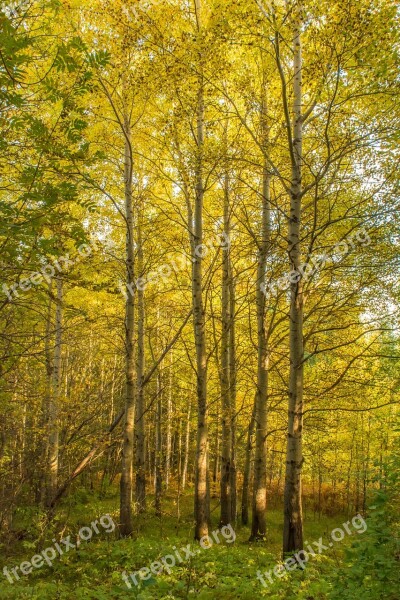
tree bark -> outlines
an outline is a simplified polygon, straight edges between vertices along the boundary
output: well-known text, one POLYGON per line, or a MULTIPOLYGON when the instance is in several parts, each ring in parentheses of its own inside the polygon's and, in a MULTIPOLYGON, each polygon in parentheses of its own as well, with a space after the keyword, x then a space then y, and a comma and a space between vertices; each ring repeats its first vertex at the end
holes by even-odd
POLYGON ((249 521, 249 490, 250 484, 251 462, 253 443, 254 430, 255 426, 256 404, 256 398, 255 398, 251 417, 248 429, 246 449, 245 458, 245 462, 243 472, 242 503, 241 501, 241 520, 243 525, 247 525, 249 521))
POLYGON ((44 352, 45 356, 46 380, 45 392, 42 405, 41 416, 41 429, 43 432, 43 440, 41 451, 41 473, 38 481, 40 488, 39 493, 42 505, 48 504, 47 487, 47 472, 49 445, 49 439, 48 430, 46 436, 46 429, 48 426, 49 413, 51 394, 51 383, 53 367, 53 362, 51 354, 52 307, 53 303, 51 291, 52 283, 50 280, 49 287, 49 295, 46 319, 45 340, 44 352))
POLYGON ((133 166, 132 162, 131 131, 129 119, 127 114, 124 119, 124 135, 125 139, 124 160, 125 206, 126 232, 126 279, 127 287, 125 317, 125 371, 126 387, 125 410, 120 487, 120 536, 129 536, 133 532, 132 509, 133 463, 134 415, 135 411, 136 381, 134 347, 134 270, 134 223, 132 189, 132 172, 133 166))
POLYGON ((182 472, 182 490, 184 490, 186 486, 187 481, 188 465, 189 461, 190 443, 190 432, 191 410, 191 395, 189 395, 187 409, 186 428, 185 437, 184 454, 184 458, 182 472))
MULTIPOLYGON (((137 292, 138 297, 137 302, 138 329, 137 344, 137 386, 135 435, 136 437, 136 489, 135 491, 136 509, 139 514, 146 510, 146 438, 145 433, 146 429, 145 414, 144 381, 144 366, 145 362, 144 349, 145 318, 144 295, 144 290, 142 285, 137 285, 137 292)), ((143 252, 142 227, 142 215, 139 209, 137 221, 137 239, 138 266, 139 281, 143 276, 144 261, 143 252)))
POLYGON ((155 442, 155 511, 157 516, 161 518, 161 508, 162 486, 162 431, 161 427, 162 411, 161 374, 160 370, 157 374, 157 411, 156 413, 155 442))
MULTIPOLYGON (((201 246, 203 242, 203 207, 204 193, 203 174, 204 118, 205 114, 204 97, 204 78, 202 72, 202 53, 200 49, 199 53, 200 67, 197 96, 197 140, 195 179, 195 197, 192 252, 192 293, 194 332, 196 351, 197 391, 198 414, 195 483, 194 513, 195 517, 195 539, 199 539, 208 534, 209 520, 208 460, 207 389, 207 363, 205 314, 203 302, 202 285, 203 284, 201 246)), ((197 24, 199 43, 201 43, 201 0, 195 0, 197 24)))
POLYGON ((169 381, 169 390, 167 398, 167 408, 166 423, 167 427, 166 438, 166 444, 165 467, 165 484, 167 490, 169 486, 171 458, 172 428, 172 399, 173 373, 172 369, 173 365, 173 353, 171 349, 170 358, 169 381))
POLYGON ((268 154, 269 135, 267 117, 266 81, 264 76, 263 82, 261 109, 261 131, 264 156, 262 191, 261 239, 259 244, 258 257, 256 294, 258 354, 255 426, 255 439, 254 479, 252 522, 250 539, 262 538, 266 533, 267 483, 267 438, 268 416, 268 365, 269 357, 268 342, 265 324, 265 317, 266 297, 265 292, 267 261, 270 243, 270 176, 267 158, 268 154))
POLYGON ((292 167, 288 240, 288 251, 291 271, 298 273, 290 287, 290 328, 289 332, 290 350, 289 397, 288 410, 288 426, 284 502, 283 555, 303 549, 303 531, 301 474, 303 461, 302 444, 303 416, 303 360, 304 356, 303 339, 303 287, 298 269, 301 263, 301 250, 300 246, 301 224, 302 176, 301 170, 302 154, 302 81, 301 26, 301 6, 296 2, 294 17, 293 51, 294 55, 293 102, 293 134, 290 140, 292 167))
POLYGON ((229 369, 230 391, 230 405, 231 427, 231 464, 230 475, 231 497, 231 524, 236 524, 237 502, 237 481, 236 458, 236 392, 237 388, 236 383, 236 349, 235 326, 235 283, 233 277, 232 263, 229 256, 229 287, 230 309, 229 351, 229 369))
MULTIPOLYGON (((230 270, 228 249, 226 247, 222 252, 222 309, 221 320, 222 324, 221 341, 221 364, 220 369, 221 403, 222 444, 221 460, 220 500, 221 502, 220 525, 227 525, 231 523, 232 517, 232 481, 231 466, 232 438, 232 419, 230 381, 230 363, 229 359, 230 343, 230 328, 231 324, 229 288, 230 270)), ((229 179, 229 175, 226 164, 224 180, 224 206, 223 215, 225 240, 229 239, 230 233, 229 179)))
POLYGON ((61 356, 62 334, 62 313, 63 291, 63 284, 62 280, 59 276, 56 281, 57 293, 57 297, 55 319, 55 342, 53 363, 51 385, 51 389, 48 416, 48 458, 47 501, 49 507, 57 488, 58 474, 59 450, 59 425, 58 421, 61 386, 61 356))

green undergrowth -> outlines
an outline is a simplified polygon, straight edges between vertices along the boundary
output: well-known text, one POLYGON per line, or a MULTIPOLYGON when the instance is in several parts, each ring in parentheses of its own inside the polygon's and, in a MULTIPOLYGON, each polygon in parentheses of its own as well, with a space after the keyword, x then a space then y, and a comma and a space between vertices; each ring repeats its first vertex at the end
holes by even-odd
MULTIPOLYGON (((157 518, 151 508, 148 515, 138 517, 135 524, 136 530, 132 539, 119 540, 116 533, 101 532, 89 541, 55 559, 52 567, 43 566, 12 584, 0 572, 0 599, 5 600, 74 600, 83 599, 104 600, 136 598, 142 600, 167 600, 193 598, 197 600, 234 599, 253 600, 257 597, 273 599, 321 600, 338 598, 347 572, 352 582, 350 588, 342 591, 342 598, 351 598, 357 584, 357 555, 364 553, 368 559, 370 528, 361 535, 346 536, 342 541, 310 560, 305 569, 288 572, 281 578, 275 578, 265 588, 256 577, 257 571, 269 571, 280 562, 282 531, 282 511, 273 509, 268 512, 268 533, 265 540, 249 544, 249 529, 239 525, 235 526, 236 540, 230 544, 220 535, 220 542, 205 550, 193 542, 192 499, 189 493, 180 500, 178 520, 178 506, 172 498, 165 500, 163 518, 157 518), (196 555, 172 568, 170 572, 164 572, 128 589, 122 578, 122 572, 132 573, 177 550, 184 548, 189 543, 196 555)), ((80 528, 89 525, 95 519, 108 513, 117 522, 119 501, 115 495, 100 499, 94 495, 76 492, 61 508, 53 524, 44 530, 43 515, 32 509, 21 510, 15 520, 27 536, 10 547, 3 545, 1 570, 6 565, 9 570, 52 544, 52 538, 70 535, 73 543, 80 528)), ((314 514, 306 514, 305 525, 306 540, 311 543, 322 538, 326 540, 332 530, 346 522, 345 516, 315 518, 314 514)), ((218 505, 213 503, 213 530, 217 529, 218 505)), ((388 595, 389 600, 399 600, 395 595, 388 595)), ((375 529, 371 520, 372 537, 375 529)))

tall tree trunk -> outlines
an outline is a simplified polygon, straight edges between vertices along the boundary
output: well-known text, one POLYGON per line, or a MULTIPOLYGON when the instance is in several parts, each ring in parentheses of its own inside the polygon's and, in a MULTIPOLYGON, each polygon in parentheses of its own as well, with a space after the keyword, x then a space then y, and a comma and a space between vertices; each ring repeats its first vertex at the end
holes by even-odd
POLYGON ((49 445, 49 439, 48 430, 46 433, 46 427, 48 427, 50 402, 51 398, 51 384, 53 365, 51 353, 52 321, 52 310, 53 302, 51 293, 52 283, 50 280, 49 287, 49 296, 47 309, 45 335, 45 344, 44 349, 45 357, 46 379, 45 392, 41 409, 41 430, 43 433, 43 440, 41 451, 41 474, 39 480, 40 489, 39 493, 41 502, 43 505, 47 504, 47 472, 49 445))
POLYGON ((236 523, 237 503, 237 481, 236 458, 236 392, 237 388, 236 383, 236 352, 235 329, 235 283, 233 277, 232 263, 229 256, 229 286, 230 308, 229 352, 229 370, 230 392, 231 433, 231 464, 230 475, 231 497, 231 524, 236 523))
POLYGON ((170 476, 171 458, 172 426, 172 401, 173 379, 173 373, 172 369, 173 365, 173 352, 171 349, 170 354, 169 384, 169 389, 167 399, 167 406, 166 423, 167 427, 166 438, 166 445, 165 468, 165 483, 166 489, 168 489, 170 476))
MULTIPOLYGON (((283 554, 303 549, 303 531, 301 475, 303 461, 302 444, 303 414, 303 360, 304 356, 303 341, 303 289, 301 277, 291 284, 290 295, 290 328, 289 332, 290 350, 289 397, 288 414, 288 427, 284 503, 283 554)), ((301 173, 302 151, 302 116, 301 112, 302 94, 302 60, 300 31, 301 33, 301 7, 298 1, 295 5, 293 47, 294 52, 293 105, 293 134, 289 144, 291 149, 292 171, 288 241, 288 251, 291 270, 299 273, 298 269, 301 263, 300 239, 302 186, 301 173)))
POLYGON ((371 416, 369 413, 368 418, 368 429, 366 443, 366 451, 364 450, 363 454, 364 458, 363 479, 363 498, 362 511, 365 516, 367 509, 367 498, 369 478, 370 449, 371 431, 371 416))
MULTIPOLYGON (((136 439, 136 492, 135 496, 137 513, 141 513, 145 511, 146 507, 146 445, 145 431, 146 429, 144 387, 143 383, 144 377, 144 344, 145 322, 144 290, 142 285, 138 285, 138 298, 137 302, 138 314, 137 360, 137 376, 136 425, 135 429, 136 439)), ((138 259, 138 267, 139 279, 143 277, 144 260, 143 253, 142 226, 142 217, 141 212, 139 209, 137 223, 138 259)))
MULTIPOLYGON (((117 355, 115 353, 112 374, 111 386, 110 395, 110 410, 109 421, 112 422, 114 418, 114 410, 115 412, 114 403, 115 389, 116 377, 117 355)), ((110 445, 106 451, 105 462, 101 484, 100 488, 103 493, 106 480, 107 476, 109 475, 109 471, 110 461, 114 448, 110 445)), ((108 480, 108 485, 111 482, 108 480)), ((111 435, 110 440, 111 442, 111 435)))
POLYGON ((189 458, 190 446, 190 437, 191 405, 191 391, 188 400, 187 411, 186 426, 185 437, 184 454, 184 458, 182 472, 182 490, 184 490, 186 486, 188 469, 189 458))
POLYGON ((268 342, 265 324, 265 313, 266 299, 265 292, 267 261, 270 243, 270 180, 269 167, 267 159, 269 150, 269 140, 265 73, 264 71, 260 120, 264 158, 262 190, 261 225, 261 238, 258 251, 257 280, 256 293, 258 354, 255 426, 256 433, 255 440, 254 480, 252 522, 250 539, 256 539, 266 535, 267 481, 267 438, 268 416, 268 363, 269 357, 268 342))
POLYGON ((215 423, 217 434, 215 437, 214 454, 213 476, 212 477, 213 483, 216 484, 218 478, 220 459, 220 438, 219 433, 220 413, 220 409, 219 402, 217 399, 216 406, 216 414, 215 423))
POLYGON ((61 357, 62 335, 62 313, 63 291, 63 281, 59 276, 56 281, 57 295, 55 318, 55 341, 52 374, 50 398, 48 416, 48 461, 47 500, 47 505, 50 506, 57 489, 59 452, 59 425, 58 421, 61 386, 61 357))
MULTIPOLYGON (((22 412, 21 429, 21 439, 20 450, 21 454, 20 467, 20 474, 22 480, 29 480, 30 475, 27 469, 27 463, 28 455, 30 454, 27 450, 27 445, 26 441, 27 433, 27 429, 33 430, 32 423, 27 423, 27 405, 26 400, 23 404, 22 412)), ((24 390, 23 398, 26 398, 26 390, 24 390)), ((26 388, 26 384, 24 384, 24 388, 26 388)))
POLYGON ((248 429, 246 449, 245 458, 245 462, 243 472, 242 503, 241 501, 241 520, 243 525, 247 525, 249 521, 249 492, 250 484, 251 462, 253 443, 254 430, 255 426, 256 404, 256 396, 255 398, 252 413, 248 429))
POLYGON ((124 134, 125 140, 124 165, 125 201, 126 235, 126 281, 127 287, 125 317, 125 355, 126 365, 125 369, 126 387, 125 413, 123 437, 120 488, 120 536, 128 536, 133 532, 132 510, 133 464, 133 450, 136 383, 134 348, 134 242, 133 232, 134 224, 132 190, 132 165, 131 132, 129 118, 125 115, 124 122, 124 134))
POLYGON ((180 517, 180 501, 181 493, 182 471, 182 420, 183 419, 179 418, 178 427, 178 443, 177 466, 177 519, 179 523, 180 517))
MULTIPOLYGON (((229 360, 230 340, 230 306, 229 289, 230 270, 228 249, 223 249, 222 254, 222 309, 221 320, 222 324, 221 341, 221 364, 220 368, 222 441, 221 464, 220 497, 221 504, 220 525, 227 525, 231 523, 232 515, 231 462, 232 440, 232 418, 230 384, 230 364, 229 360)), ((229 239, 230 233, 229 181, 228 167, 226 164, 224 182, 224 205, 223 215, 225 240, 229 239)), ((224 135, 227 137, 227 130, 224 135)), ((224 144, 227 146, 227 139, 224 144)))
MULTIPOLYGON (((203 284, 201 246, 203 242, 203 207, 204 193, 203 174, 204 130, 204 78, 202 72, 202 63, 203 59, 201 49, 199 53, 200 69, 197 97, 197 145, 195 175, 196 182, 193 231, 192 274, 192 295, 194 330, 196 353, 197 387, 198 414, 194 505, 195 521, 195 539, 199 539, 208 534, 209 520, 208 455, 207 396, 207 363, 205 314, 203 302, 202 285, 203 284)), ((201 0, 195 0, 198 35, 198 43, 202 44, 201 17, 201 0)))
POLYGON ((162 486, 162 431, 161 427, 162 411, 161 373, 158 369, 157 376, 157 410, 156 414, 155 441, 155 511, 157 516, 161 518, 161 508, 162 486))

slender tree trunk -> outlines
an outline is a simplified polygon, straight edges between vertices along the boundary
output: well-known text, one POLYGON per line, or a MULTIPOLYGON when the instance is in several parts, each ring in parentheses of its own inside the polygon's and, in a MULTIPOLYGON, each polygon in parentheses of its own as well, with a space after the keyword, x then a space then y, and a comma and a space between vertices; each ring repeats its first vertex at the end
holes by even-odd
POLYGON ((256 431, 254 467, 254 484, 251 535, 250 539, 256 539, 266 535, 267 481, 267 438, 268 416, 268 365, 269 357, 268 342, 265 324, 265 313, 266 299, 265 292, 267 261, 270 243, 270 179, 269 168, 267 160, 269 139, 267 115, 266 83, 263 79, 261 111, 261 127, 264 158, 262 193, 262 213, 261 238, 259 246, 256 293, 258 354, 256 404, 255 427, 256 431))
POLYGON ((55 341, 51 388, 48 419, 48 437, 49 441, 48 450, 48 472, 47 495, 47 505, 50 506, 57 489, 59 453, 59 425, 58 421, 60 396, 61 390, 61 356, 62 334, 62 313, 63 291, 63 284, 62 280, 59 276, 56 281, 57 292, 57 296, 55 320, 55 341))
POLYGON ((363 473, 363 496, 362 511, 365 516, 367 509, 367 498, 369 475, 370 451, 371 429, 371 418, 369 414, 368 419, 368 432, 366 442, 366 450, 363 451, 364 462, 363 473))
POLYGON ((42 405, 41 418, 41 428, 44 440, 41 451, 41 476, 39 482, 41 487, 40 492, 41 503, 46 504, 48 500, 47 495, 48 458, 49 448, 49 439, 48 430, 46 436, 46 427, 48 427, 51 396, 51 383, 53 367, 53 363, 51 353, 52 310, 53 302, 51 295, 51 290, 52 284, 50 281, 49 286, 49 298, 47 310, 45 337, 45 345, 44 349, 45 355, 46 381, 45 392, 42 405))
POLYGON ((191 427, 190 429, 191 411, 191 396, 190 394, 188 400, 187 413, 186 426, 185 439, 184 454, 184 458, 182 472, 182 490, 184 490, 186 486, 188 469, 189 458, 190 446, 190 433, 191 427))
MULTIPOLYGON (((225 248, 222 252, 222 312, 221 319, 222 323, 221 342, 221 362, 220 373, 221 395, 221 407, 222 441, 221 464, 220 496, 221 500, 220 525, 227 525, 231 523, 232 515, 232 492, 231 485, 232 481, 231 468, 232 434, 232 418, 230 384, 230 364, 229 360, 230 340, 230 314, 229 281, 230 277, 229 252, 225 248)), ((230 233, 229 178, 226 164, 226 170, 224 180, 224 211, 223 211, 225 239, 229 239, 230 233)))
POLYGON ((235 285, 233 277, 233 272, 231 260, 229 260, 229 277, 230 317, 229 344, 229 364, 230 396, 231 430, 231 467, 230 471, 231 501, 231 524, 236 523, 237 503, 237 481, 236 458, 236 392, 237 388, 236 383, 236 352, 235 329, 235 285))
POLYGON ((218 480, 219 467, 220 461, 220 438, 219 433, 220 413, 220 409, 219 402, 217 399, 216 406, 216 417, 215 422, 217 434, 215 437, 214 454, 214 458, 213 473, 212 480, 215 485, 218 480))
MULTIPOLYGON (((115 412, 114 404, 115 388, 116 372, 117 360, 117 356, 115 353, 112 374, 111 386, 110 395, 110 412, 109 419, 111 423, 114 418, 114 410, 115 412)), ((104 469, 101 484, 101 491, 103 491, 109 471, 110 459, 114 448, 110 445, 106 452, 104 469)), ((108 485, 110 482, 108 480, 108 485)), ((111 443, 111 436, 110 441, 111 443)))
POLYGON ((170 354, 169 384, 169 388, 167 400, 167 408, 166 423, 167 427, 166 438, 166 445, 165 468, 165 483, 166 489, 168 489, 170 476, 171 459, 172 425, 172 401, 173 379, 173 373, 172 369, 173 365, 173 353, 171 349, 170 354))
POLYGON ((161 508, 162 486, 162 431, 161 427, 162 411, 161 374, 158 370, 157 377, 157 401, 156 424, 155 433, 156 431, 155 458, 155 510, 157 516, 161 517, 161 508))
MULTIPOLYGON (((155 497, 154 502, 155 512, 158 517, 162 517, 162 458, 163 454, 162 441, 162 396, 162 377, 161 364, 159 364, 157 368, 157 387, 155 427, 155 441, 154 464, 154 493, 155 497)), ((157 351, 160 355, 161 352, 159 336, 160 310, 157 308, 157 322, 156 329, 157 351)))
MULTIPOLYGON (((21 432, 21 438, 20 453, 21 451, 20 469, 21 479, 25 480, 29 478, 29 474, 27 470, 27 446, 26 442, 27 428, 27 404, 28 403, 24 402, 22 411, 21 432)), ((32 424, 28 424, 28 428, 32 431, 32 424)), ((26 390, 24 390, 23 398, 26 398, 26 390)), ((26 384, 24 384, 24 388, 26 388, 26 384)))
POLYGON ((180 501, 181 493, 182 471, 182 421, 180 417, 178 425, 178 457, 177 464, 177 519, 179 523, 180 517, 180 501))
MULTIPOLYGON (((192 293, 194 332, 196 351, 197 388, 198 415, 194 505, 195 523, 195 539, 199 539, 208 534, 209 520, 208 448, 207 401, 207 367, 205 314, 203 302, 202 285, 203 284, 201 246, 203 242, 203 207, 204 193, 203 174, 204 118, 205 109, 204 102, 204 78, 202 72, 202 63, 203 59, 201 50, 199 51, 200 69, 197 97, 197 152, 195 174, 196 183, 193 230, 192 277, 192 293)), ((199 44, 201 44, 201 0, 195 0, 199 44)))
MULTIPOLYGON (((137 293, 138 323, 137 352, 137 376, 136 425, 135 429, 136 439, 136 509, 138 513, 144 512, 146 508, 146 437, 145 435, 146 429, 144 388, 143 382, 144 378, 144 344, 145 322, 144 291, 143 286, 139 284, 137 293)), ((137 219, 138 225, 137 230, 138 252, 138 268, 139 278, 143 277, 144 260, 143 255, 142 224, 142 216, 140 210, 137 219)))
POLYGON ((248 429, 246 449, 245 458, 245 462, 243 472, 242 502, 241 505, 241 520, 243 525, 247 525, 249 521, 249 493, 250 485, 251 463, 253 444, 253 440, 255 424, 256 406, 256 398, 255 398, 251 417, 248 429))
POLYGON ((126 391, 125 414, 123 438, 120 489, 120 536, 128 536, 133 532, 132 509, 133 461, 134 417, 135 411, 136 381, 134 347, 134 297, 133 293, 134 287, 134 223, 132 189, 132 169, 131 132, 129 118, 125 115, 124 124, 125 148, 124 157, 125 207, 126 229, 126 279, 127 287, 125 321, 125 348, 126 370, 126 391))
MULTIPOLYGON (((288 426, 284 505, 283 554, 303 549, 303 528, 301 474, 303 461, 302 444, 303 416, 303 361, 304 357, 303 340, 303 290, 301 278, 291 284, 290 295, 290 328, 289 332, 290 346, 290 358, 288 426)), ((300 237, 301 233, 301 210, 302 188, 301 172, 302 150, 302 117, 301 113, 302 93, 302 62, 300 33, 301 29, 301 8, 298 2, 295 7, 293 44, 294 48, 293 109, 293 135, 289 143, 291 147, 292 173, 288 241, 288 251, 291 270, 299 273, 298 269, 301 263, 300 237)))
POLYGON ((354 429, 353 433, 350 449, 349 463, 347 471, 346 499, 347 518, 349 518, 351 512, 351 485, 352 481, 351 479, 353 460, 354 445, 354 441, 356 433, 354 429))

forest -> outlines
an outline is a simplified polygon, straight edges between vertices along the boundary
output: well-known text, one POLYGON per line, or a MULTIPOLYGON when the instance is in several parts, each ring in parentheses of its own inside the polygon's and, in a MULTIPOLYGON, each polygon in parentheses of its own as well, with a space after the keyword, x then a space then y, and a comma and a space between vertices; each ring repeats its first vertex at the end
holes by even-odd
POLYGON ((252 600, 257 597, 275 600, 400 600, 400 270, 400 26, 400 5, 394 0, 0 0, 0 598, 6 600, 175 600, 252 600))

